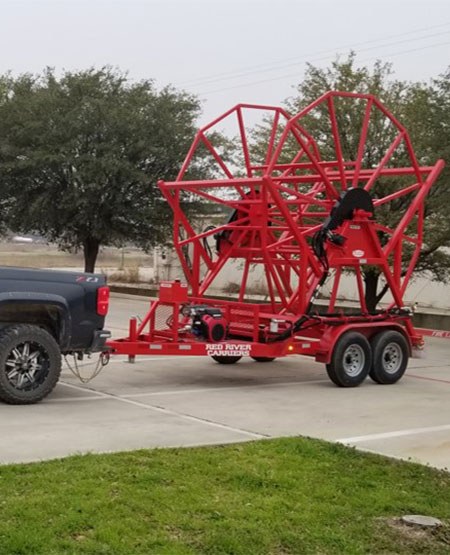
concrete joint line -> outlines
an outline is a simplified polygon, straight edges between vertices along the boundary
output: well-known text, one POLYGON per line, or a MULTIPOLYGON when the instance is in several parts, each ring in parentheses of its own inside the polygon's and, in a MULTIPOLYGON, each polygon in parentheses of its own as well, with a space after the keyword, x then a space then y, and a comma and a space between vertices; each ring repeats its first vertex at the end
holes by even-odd
POLYGON ((136 406, 141 408, 174 416, 190 421, 242 434, 255 439, 266 439, 272 436, 263 434, 222 424, 206 419, 175 411, 162 407, 154 405, 150 405, 122 397, 107 393, 97 391, 90 388, 84 388, 60 381, 61 384, 80 391, 85 391, 87 389, 104 399, 108 399, 117 401, 136 406))
POLYGON ((435 378, 427 376, 421 376, 417 375, 409 374, 409 377, 416 379, 428 381, 441 383, 450 384, 450 380, 447 380, 439 378, 435 378))
POLYGON ((352 444, 393 438, 437 432, 450 430, 450 423, 445 425, 401 430, 389 432, 372 434, 361 436, 350 437, 337 439, 335 441, 339 443, 352 444))

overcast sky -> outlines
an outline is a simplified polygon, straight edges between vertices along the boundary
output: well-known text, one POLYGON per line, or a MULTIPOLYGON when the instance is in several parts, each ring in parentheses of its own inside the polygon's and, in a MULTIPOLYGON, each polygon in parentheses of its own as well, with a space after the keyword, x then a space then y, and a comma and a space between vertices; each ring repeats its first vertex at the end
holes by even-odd
POLYGON ((358 52, 358 60, 371 65, 376 58, 393 62, 397 77, 412 80, 427 80, 443 72, 450 64, 450 0, 361 0, 357 1, 321 0, 215 0, 164 0, 0 0, 1 17, 0 52, 0 72, 38 72, 47 66, 63 69, 81 69, 108 64, 127 70, 133 79, 152 78, 161 87, 170 83, 199 95, 204 102, 203 123, 239 102, 264 103, 278 105, 293 93, 293 86, 301 81, 306 61, 325 67, 337 54, 345 55, 352 48, 358 52))

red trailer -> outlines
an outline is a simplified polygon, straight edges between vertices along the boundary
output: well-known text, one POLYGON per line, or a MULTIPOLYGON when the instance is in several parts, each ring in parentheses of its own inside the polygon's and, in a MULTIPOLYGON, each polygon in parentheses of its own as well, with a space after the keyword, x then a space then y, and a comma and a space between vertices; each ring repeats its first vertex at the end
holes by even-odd
POLYGON ((132 317, 127 337, 109 341, 110 354, 141 355, 208 355, 220 364, 231 364, 246 356, 262 363, 291 354, 309 355, 326 365, 329 378, 340 387, 358 386, 369 374, 377 383, 396 383, 405 371, 409 356, 423 345, 422 336, 413 328, 411 311, 402 301, 420 252, 423 236, 425 198, 445 164, 440 160, 433 166, 420 166, 406 130, 373 95, 329 91, 293 117, 281 108, 240 104, 198 132, 175 181, 158 184, 174 215, 173 242, 184 272, 184 280, 160 283, 159 299, 150 302, 149 311, 140 324, 132 317), (364 268, 375 267, 382 275, 390 302, 380 310, 369 310, 365 301, 364 268), (211 287, 232 260, 241 262, 240 287, 234 300, 220 300, 210 295, 211 287), (191 203, 209 203, 225 216, 222 224, 198 230, 195 215, 182 208, 191 203), (217 132, 226 122, 235 121, 241 169, 235 161, 229 162, 217 132), (245 120, 256 111, 263 111, 265 123, 271 122, 264 151, 254 145, 245 120), (360 305, 349 312, 336 306, 343 274, 353 279, 360 305), (258 266, 266 284, 267 299, 257 303, 248 293, 249 274, 258 266), (360 137, 352 149, 345 143, 343 130, 350 120, 360 123, 360 137), (210 154, 210 177, 197 180, 200 152, 210 154), (331 291, 325 305, 318 306, 314 303, 326 282, 331 291), (380 136, 380 150, 376 157, 366 147, 380 136), (383 151, 381 137, 390 141, 383 151))

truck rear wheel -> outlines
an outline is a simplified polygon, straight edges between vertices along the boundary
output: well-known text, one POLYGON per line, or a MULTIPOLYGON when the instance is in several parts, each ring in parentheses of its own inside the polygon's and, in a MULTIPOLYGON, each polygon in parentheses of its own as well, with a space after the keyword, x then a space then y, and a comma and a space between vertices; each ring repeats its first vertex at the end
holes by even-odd
POLYGON ((350 331, 342 335, 337 341, 334 347, 331 361, 326 367, 329 378, 337 385, 341 387, 354 387, 360 385, 366 378, 370 370, 372 357, 371 348, 369 343, 365 336, 360 333, 350 331))
POLYGON ((0 333, 0 400, 10 404, 33 404, 43 399, 53 390, 59 378, 61 370, 61 354, 59 346, 51 334, 39 327, 34 325, 21 324, 4 328, 0 333))
POLYGON ((380 384, 392 384, 400 380, 405 372, 408 363, 409 347, 406 339, 401 333, 393 330, 379 332, 371 341, 373 357, 372 366, 369 374, 372 380, 380 384))

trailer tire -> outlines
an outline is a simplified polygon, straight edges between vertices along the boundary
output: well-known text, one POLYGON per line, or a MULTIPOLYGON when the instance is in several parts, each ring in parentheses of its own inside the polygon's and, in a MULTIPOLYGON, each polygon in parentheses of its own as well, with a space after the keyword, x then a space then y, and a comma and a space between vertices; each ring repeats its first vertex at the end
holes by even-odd
POLYGON ((240 356, 220 356, 212 355, 211 358, 218 363, 228 365, 237 363, 242 357, 240 356))
POLYGON ((35 325, 21 324, 4 328, 0 333, 0 400, 8 404, 23 405, 36 403, 48 395, 54 388, 59 378, 61 370, 61 352, 58 344, 50 333, 35 325))
POLYGON ((265 363, 274 361, 277 358, 275 357, 252 357, 254 356, 250 357, 256 362, 265 363))
POLYGON ((341 387, 355 387, 361 384, 366 378, 370 371, 372 358, 371 348, 369 343, 365 336, 360 333, 351 331, 345 333, 339 338, 334 347, 331 362, 325 366, 328 374, 332 382, 341 387))
POLYGON ((372 350, 372 365, 369 374, 372 380, 379 384, 393 384, 400 380, 407 368, 409 353, 409 345, 403 334, 394 330, 386 330, 375 335, 371 342, 372 350))

